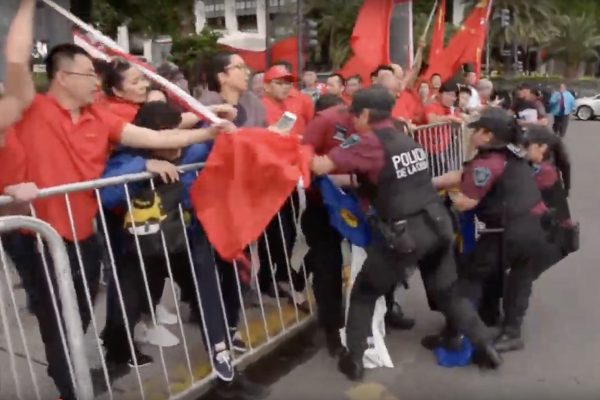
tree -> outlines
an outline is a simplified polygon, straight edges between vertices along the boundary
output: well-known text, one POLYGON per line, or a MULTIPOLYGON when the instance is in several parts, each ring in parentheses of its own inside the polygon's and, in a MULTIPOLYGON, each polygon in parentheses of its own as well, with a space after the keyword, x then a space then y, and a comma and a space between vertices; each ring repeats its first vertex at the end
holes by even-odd
POLYGON ((118 26, 124 23, 128 25, 131 32, 139 32, 150 36, 165 35, 175 36, 189 34, 194 32, 194 14, 193 10, 194 0, 93 0, 93 20, 96 25, 105 29, 104 32, 114 35, 118 26))
POLYGON ((554 23, 559 33, 547 43, 548 52, 549 58, 559 59, 565 62, 566 66, 565 72, 565 76, 569 78, 576 77, 580 66, 582 62, 592 60, 598 60, 600 56, 598 49, 600 46, 600 31, 597 26, 597 22, 593 15, 583 15, 578 16, 560 15, 554 19, 554 23))
POLYGON ((351 54, 350 39, 354 25, 362 0, 331 0, 327 1, 317 0, 308 0, 306 3, 305 14, 318 21, 318 32, 320 45, 317 49, 315 56, 316 61, 322 61, 328 57, 333 69, 337 69, 341 67, 351 54))

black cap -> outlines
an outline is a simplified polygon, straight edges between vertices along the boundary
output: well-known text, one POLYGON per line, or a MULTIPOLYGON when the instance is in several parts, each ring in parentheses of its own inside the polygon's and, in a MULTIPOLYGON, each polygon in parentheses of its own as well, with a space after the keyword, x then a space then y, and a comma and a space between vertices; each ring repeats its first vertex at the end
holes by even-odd
POLYGON ((468 124, 468 128, 476 129, 483 128, 491 132, 495 138, 504 143, 511 143, 515 141, 516 137, 516 132, 514 119, 503 109, 496 107, 487 107, 481 113, 479 119, 476 120, 468 124))
POLYGON ((349 111, 354 114, 359 114, 363 109, 368 109, 391 112, 395 104, 395 100, 388 90, 379 85, 374 85, 368 88, 358 90, 353 96, 353 101, 349 108, 349 111))
POLYGON ((451 82, 444 82, 441 86, 439 90, 440 93, 451 92, 458 93, 459 89, 459 85, 455 82, 453 81, 449 81, 451 82))
POLYGON ((463 70, 465 74, 473 72, 476 72, 475 69, 472 64, 464 64, 463 66, 463 70))

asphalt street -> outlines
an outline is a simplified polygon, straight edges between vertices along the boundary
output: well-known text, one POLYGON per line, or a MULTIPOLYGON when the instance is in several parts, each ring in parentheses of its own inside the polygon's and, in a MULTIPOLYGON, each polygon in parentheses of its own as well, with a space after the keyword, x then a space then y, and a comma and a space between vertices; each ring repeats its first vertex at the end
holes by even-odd
POLYGON ((439 330, 442 324, 442 318, 428 309, 420 277, 413 277, 411 290, 407 293, 404 304, 406 312, 417 319, 417 326, 411 332, 392 332, 385 338, 396 368, 369 370, 361 384, 351 383, 336 370, 336 362, 323 349, 271 386, 270 400, 283 399, 293 400, 297 399, 364 400, 379 399, 396 400, 445 399, 459 400, 478 399, 543 399, 548 400, 579 399, 600 400, 600 248, 599 244, 600 230, 599 184, 600 180, 600 122, 571 121, 566 141, 570 150, 573 166, 573 189, 571 193, 571 208, 574 215, 582 224, 581 250, 550 270, 536 282, 529 312, 524 327, 525 349, 520 352, 507 354, 501 371, 484 372, 473 366, 451 369, 437 367, 433 354, 420 346, 419 341, 423 336, 439 330))

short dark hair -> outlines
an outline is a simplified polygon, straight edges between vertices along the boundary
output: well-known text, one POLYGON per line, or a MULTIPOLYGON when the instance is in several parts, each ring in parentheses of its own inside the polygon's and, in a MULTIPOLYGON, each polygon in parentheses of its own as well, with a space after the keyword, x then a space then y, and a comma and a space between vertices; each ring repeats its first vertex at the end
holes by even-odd
POLYGON ((93 59, 86 50, 79 46, 69 43, 54 46, 49 53, 45 61, 46 71, 49 82, 53 80, 59 68, 59 65, 65 60, 74 61, 75 56, 79 55, 87 57, 91 60, 93 59))
POLYGON ((315 112, 323 111, 324 110, 338 105, 343 104, 342 98, 336 95, 330 94, 325 94, 320 96, 318 100, 316 101, 315 106, 315 112))
POLYGON ((132 64, 127 60, 120 58, 114 58, 104 69, 101 77, 102 83, 102 89, 105 95, 111 97, 116 97, 115 89, 121 90, 125 79, 125 72, 132 68, 132 64))
POLYGON ((350 112, 354 114, 359 114, 365 109, 369 109, 369 123, 376 123, 391 118, 391 113, 395 103, 395 99, 389 92, 387 89, 380 85, 373 85, 369 88, 359 90, 354 94, 352 103, 350 107, 350 112))
POLYGON ((346 82, 345 78, 340 74, 338 73, 334 73, 330 75, 329 74, 328 79, 333 77, 337 77, 339 80, 341 85, 344 86, 346 82))
POLYGON ((364 82, 362 81, 362 77, 359 75, 352 75, 354 76, 350 76, 347 80, 346 78, 346 82, 350 81, 351 80, 358 80, 359 84, 360 83, 364 82))
POLYGON ((200 81, 205 84, 210 91, 221 92, 221 86, 217 74, 226 72, 226 68, 231 62, 231 58, 236 53, 228 52, 220 52, 208 58, 200 68, 201 77, 200 81))
POLYGON ((389 65, 379 65, 373 72, 372 76, 378 76, 378 74, 382 71, 389 71, 393 73, 394 72, 393 68, 389 65))
POLYGON ((155 130, 170 129, 178 127, 181 122, 181 113, 168 103, 157 101, 144 103, 138 111, 133 122, 133 124, 141 127, 155 130))
POLYGON ((438 77, 441 79, 441 75, 439 73, 435 73, 431 75, 430 80, 431 80, 435 77, 437 76, 438 77))

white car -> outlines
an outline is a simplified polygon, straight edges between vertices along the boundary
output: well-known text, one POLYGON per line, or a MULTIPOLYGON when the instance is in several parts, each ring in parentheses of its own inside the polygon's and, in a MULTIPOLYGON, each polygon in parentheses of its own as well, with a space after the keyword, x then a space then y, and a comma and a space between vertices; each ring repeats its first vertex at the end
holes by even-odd
POLYGON ((575 111, 574 113, 577 118, 581 120, 590 120, 600 116, 600 94, 592 97, 584 97, 576 99, 575 104, 575 111))

